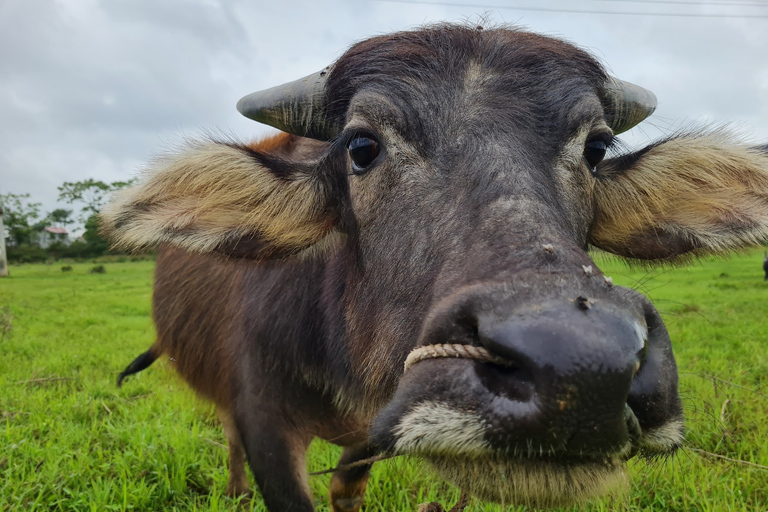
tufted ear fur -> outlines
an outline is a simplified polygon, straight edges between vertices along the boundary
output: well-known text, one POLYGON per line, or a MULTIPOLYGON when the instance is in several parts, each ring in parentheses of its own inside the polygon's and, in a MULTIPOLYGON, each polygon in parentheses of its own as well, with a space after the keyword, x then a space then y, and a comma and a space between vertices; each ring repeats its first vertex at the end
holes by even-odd
POLYGON ((287 146, 296 145, 295 137, 282 134, 256 145, 250 146, 211 141, 191 143, 181 151, 156 161, 149 168, 140 184, 118 193, 101 213, 101 229, 117 248, 135 250, 165 243, 199 253, 218 252, 232 256, 259 259, 277 258, 297 253, 328 239, 339 219, 341 202, 345 196, 343 181, 321 172, 315 161, 308 157, 307 147, 292 152, 287 146), (302 155, 302 159, 293 162, 287 158, 291 155, 302 155))
POLYGON ((685 253, 698 254, 725 251, 768 241, 768 152, 763 148, 745 146, 726 134, 717 131, 705 134, 682 134, 660 141, 634 153, 607 160, 598 167, 598 179, 595 186, 595 201, 597 210, 590 241, 595 246, 622 256, 641 259, 672 259, 685 253))

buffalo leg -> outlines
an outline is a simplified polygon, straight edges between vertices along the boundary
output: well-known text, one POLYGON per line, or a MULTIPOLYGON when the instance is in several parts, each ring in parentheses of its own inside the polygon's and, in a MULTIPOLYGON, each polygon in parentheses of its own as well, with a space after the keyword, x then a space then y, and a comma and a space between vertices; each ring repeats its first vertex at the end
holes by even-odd
POLYGON ((241 495, 250 495, 251 491, 246 472, 245 465, 245 455, 240 438, 229 410, 217 408, 217 413, 220 419, 227 442, 229 450, 229 477, 226 491, 226 495, 234 498, 241 495))
POLYGON ((260 408, 251 403, 247 407, 237 408, 234 417, 250 468, 259 487, 266 506, 269 512, 314 512, 307 478, 305 454, 312 437, 298 432, 276 412, 268 412, 267 408, 260 408))
MULTIPOLYGON (((333 474, 330 484, 330 501, 333 512, 357 512, 363 503, 370 470, 373 464, 366 464, 344 471, 340 471, 333 474)), ((338 465, 348 464, 374 456, 376 452, 366 444, 344 448, 338 465)))

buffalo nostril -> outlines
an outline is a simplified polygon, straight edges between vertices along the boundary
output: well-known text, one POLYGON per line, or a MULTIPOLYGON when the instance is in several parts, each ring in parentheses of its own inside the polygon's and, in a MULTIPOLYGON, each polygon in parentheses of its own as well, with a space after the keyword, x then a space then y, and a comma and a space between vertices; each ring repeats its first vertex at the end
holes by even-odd
POLYGON ((475 362, 475 372, 481 383, 492 395, 506 398, 510 400, 521 401, 527 401, 531 399, 534 393, 534 381, 532 372, 528 369, 522 366, 517 365, 513 366, 507 366, 490 363, 475 362))
POLYGON ((588 297, 583 296, 579 296, 576 300, 576 304, 579 309, 585 311, 589 310, 592 306, 592 304, 588 297))

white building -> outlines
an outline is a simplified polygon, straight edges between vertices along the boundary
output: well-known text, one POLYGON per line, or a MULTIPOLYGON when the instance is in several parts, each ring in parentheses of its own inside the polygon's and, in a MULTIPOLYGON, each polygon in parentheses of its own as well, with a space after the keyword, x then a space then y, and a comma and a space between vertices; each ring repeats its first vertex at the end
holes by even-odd
POLYGON ((62 227, 47 227, 39 234, 38 241, 39 248, 48 248, 53 242, 58 242, 68 246, 70 242, 68 231, 62 227))

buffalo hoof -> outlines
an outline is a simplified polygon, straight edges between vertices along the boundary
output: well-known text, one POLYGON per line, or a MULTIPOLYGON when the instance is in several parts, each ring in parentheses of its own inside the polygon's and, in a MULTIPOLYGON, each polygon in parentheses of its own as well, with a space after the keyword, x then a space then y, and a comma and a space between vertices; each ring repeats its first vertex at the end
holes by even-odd
MULTIPOLYGON (((436 502, 432 502, 428 503, 424 503, 420 504, 417 512, 446 512, 442 505, 436 502)), ((463 512, 467 505, 469 500, 468 494, 464 493, 460 497, 458 501, 448 512, 463 512)))

